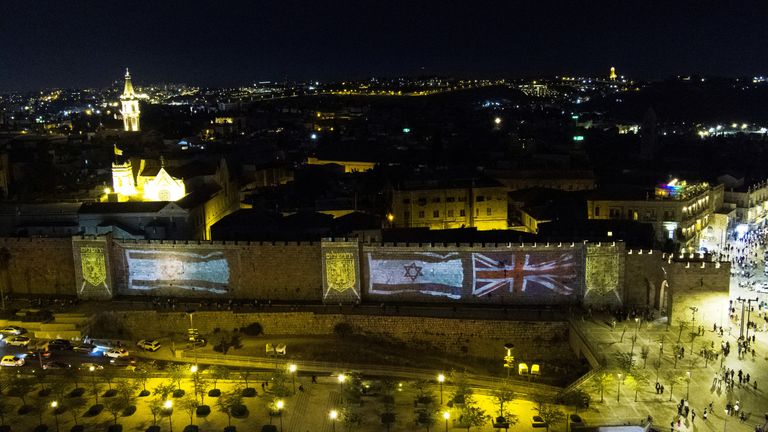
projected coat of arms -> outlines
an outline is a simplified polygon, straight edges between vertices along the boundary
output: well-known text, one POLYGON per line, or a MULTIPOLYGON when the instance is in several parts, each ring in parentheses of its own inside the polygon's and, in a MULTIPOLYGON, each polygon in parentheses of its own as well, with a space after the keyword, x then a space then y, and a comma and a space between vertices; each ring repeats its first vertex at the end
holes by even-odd
POLYGON ((344 252, 328 251, 325 255, 326 281, 328 288, 341 292, 355 288, 356 284, 355 257, 353 253, 349 252, 344 252))
POLYGON ((80 255, 82 270, 83 284, 81 288, 81 292, 85 287, 86 283, 95 286, 99 286, 103 285, 109 291, 106 283, 107 273, 104 251, 102 248, 92 247, 80 247, 80 255))
POLYGON ((611 294, 618 296, 617 290, 619 286, 619 256, 615 253, 611 254, 602 254, 588 255, 586 261, 586 277, 587 295, 605 296, 611 294))

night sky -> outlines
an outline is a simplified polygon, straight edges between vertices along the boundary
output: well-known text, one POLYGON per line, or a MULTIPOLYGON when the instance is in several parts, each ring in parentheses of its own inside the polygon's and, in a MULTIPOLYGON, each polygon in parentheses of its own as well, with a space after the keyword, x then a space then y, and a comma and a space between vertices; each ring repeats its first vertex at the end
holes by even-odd
POLYGON ((768 2, 764 0, 661 0, 483 1, 417 0, 345 1, 280 0, 276 1, 212 1, 176 0, 68 1, 2 0, 0 18, 0 92, 57 87, 99 87, 121 78, 125 66, 130 67, 137 82, 183 82, 200 85, 228 86, 265 80, 332 80, 361 78, 370 76, 427 75, 493 77, 568 74, 606 74, 610 64, 628 76, 651 79, 690 73, 733 76, 768 75, 768 2))

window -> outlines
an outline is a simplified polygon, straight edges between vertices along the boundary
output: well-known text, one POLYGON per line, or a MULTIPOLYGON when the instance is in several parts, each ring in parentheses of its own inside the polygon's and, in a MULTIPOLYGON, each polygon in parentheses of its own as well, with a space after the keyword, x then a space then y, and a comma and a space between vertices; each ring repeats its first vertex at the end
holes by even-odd
POLYGON ((670 210, 666 209, 668 210, 664 210, 664 219, 667 220, 671 220, 675 218, 675 214, 674 210, 670 210))
POLYGON ((446 197, 446 202, 450 203, 455 202, 455 197, 446 197))
POLYGON ((433 213, 433 217, 435 218, 439 218, 439 210, 434 210, 433 213))
POLYGON ((483 202, 485 201, 485 197, 481 195, 478 195, 476 198, 476 202, 483 202))
POLYGON ((423 219, 425 216, 425 212, 423 211, 419 211, 418 216, 419 218, 423 219))
POLYGON ((458 202, 466 202, 466 196, 461 196, 459 197, 458 198, 458 202))
POLYGON ((476 208, 476 215, 475 215, 476 217, 479 216, 480 210, 479 208, 476 208))
POLYGON ((621 218, 622 212, 620 208, 610 208, 609 211, 609 217, 612 218, 617 218, 615 219, 621 218))
POLYGON ((439 197, 433 197, 431 201, 433 203, 439 203, 441 202, 441 198, 439 197))
POLYGON ((406 211, 404 213, 404 219, 405 221, 409 221, 410 219, 410 212, 406 211))
POLYGON ((448 209, 450 210, 447 210, 447 217, 450 218, 454 217, 454 211, 452 209, 448 209))
POLYGON ((410 204, 410 198, 406 198, 402 200, 403 204, 410 204))
POLYGON ((418 200, 418 204, 424 206, 422 205, 426 205, 427 201, 426 202, 426 198, 419 198, 418 200))
POLYGON ((466 213, 464 209, 460 209, 459 215, 461 216, 459 217, 465 217, 466 215, 466 213))
POLYGON ((491 208, 487 208, 487 216, 491 216, 492 214, 492 210, 491 208))
POLYGON ((599 217, 600 215, 600 207, 598 206, 596 207, 595 207, 594 211, 594 215, 595 217, 599 217))

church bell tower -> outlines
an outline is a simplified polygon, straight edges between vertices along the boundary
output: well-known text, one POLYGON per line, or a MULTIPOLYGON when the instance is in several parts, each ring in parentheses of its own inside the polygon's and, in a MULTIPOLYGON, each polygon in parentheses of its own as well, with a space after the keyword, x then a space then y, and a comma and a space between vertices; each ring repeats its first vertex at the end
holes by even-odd
POLYGON ((120 97, 122 108, 121 112, 123 119, 125 131, 140 131, 139 122, 140 111, 139 108, 139 103, 133 88, 129 71, 126 68, 124 92, 120 97))

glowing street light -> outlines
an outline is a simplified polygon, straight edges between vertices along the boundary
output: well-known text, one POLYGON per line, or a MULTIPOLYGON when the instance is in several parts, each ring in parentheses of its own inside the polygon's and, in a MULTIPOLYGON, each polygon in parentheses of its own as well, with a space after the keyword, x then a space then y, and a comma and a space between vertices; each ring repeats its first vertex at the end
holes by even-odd
POLYGON ((172 415, 173 402, 170 400, 166 400, 164 403, 164 408, 168 411, 169 427, 170 432, 173 432, 172 415))
POLYGON ((329 413, 329 417, 332 421, 332 428, 333 432, 335 432, 335 428, 336 420, 338 416, 338 411, 334 410, 331 410, 329 413))
POLYGON ((57 401, 53 401, 49 404, 53 410, 54 416, 55 417, 56 431, 59 432, 58 409, 57 411, 58 406, 58 402, 57 401))
POLYGON ((448 432, 448 421, 450 417, 450 413, 448 411, 444 411, 442 415, 445 421, 445 431, 448 432))
POLYGON ((443 403, 443 384, 445 380, 445 378, 444 374, 439 374, 437 378, 438 381, 440 385, 440 400, 441 406, 443 403))
POLYGON ((620 400, 620 394, 621 384, 623 376, 620 372, 618 375, 617 373, 618 381, 618 387, 617 398, 617 402, 621 401, 620 400))
POLYGON ((502 123, 502 119, 499 117, 495 117, 494 119, 494 123, 497 127, 498 126, 502 123))
POLYGON ((293 393, 294 395, 296 391, 295 384, 295 376, 297 369, 297 365, 295 364, 289 364, 288 369, 291 375, 292 383, 293 393))
POLYGON ((190 368, 191 373, 193 373, 193 374, 198 372, 198 366, 196 365, 192 365, 190 368))
POLYGON ((280 418, 280 431, 283 432, 283 427, 282 410, 284 406, 284 402, 283 400, 279 400, 276 402, 276 406, 278 410, 278 414, 280 418))
POLYGON ((342 373, 338 375, 338 379, 340 386, 340 391, 343 399, 343 385, 346 379, 346 375, 342 373))

